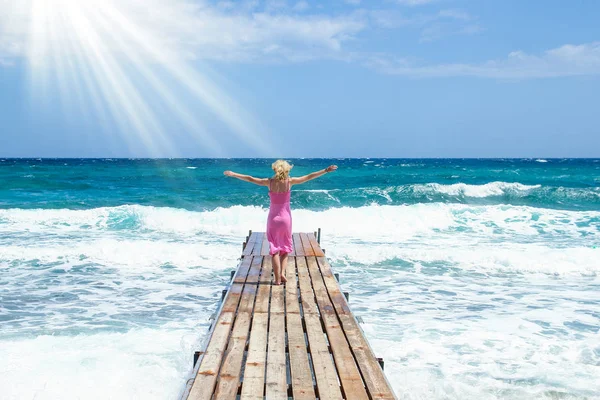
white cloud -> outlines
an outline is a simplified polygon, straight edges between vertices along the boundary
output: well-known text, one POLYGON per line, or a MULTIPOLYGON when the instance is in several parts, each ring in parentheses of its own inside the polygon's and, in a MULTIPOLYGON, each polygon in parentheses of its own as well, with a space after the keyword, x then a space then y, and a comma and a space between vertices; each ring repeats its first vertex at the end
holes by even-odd
MULTIPOLYGON (((341 53, 344 43, 366 28, 366 21, 358 15, 335 16, 316 14, 291 14, 285 10, 306 11, 309 7, 307 1, 300 1, 290 8, 285 0, 271 0, 260 5, 256 1, 234 2, 230 1, 192 3, 188 0, 153 0, 150 5, 145 2, 127 1, 119 3, 118 11, 129 18, 133 25, 151 29, 153 46, 166 49, 183 56, 200 59, 247 62, 265 62, 298 61, 319 58, 344 57, 341 53)), ((20 26, 20 31, 12 31, 10 35, 0 29, 0 59, 8 60, 18 55, 25 57, 32 15, 25 13, 9 15, 10 3, 21 0, 0 0, 0 13, 5 16, 5 21, 11 20, 14 26, 20 26), (11 46, 16 46, 19 50, 9 49, 6 44, 10 38, 11 46)), ((78 0, 59 0, 67 4, 78 0)), ((79 0, 91 3, 98 0, 79 0)), ((0 14, 0 27, 4 19, 0 14)))
POLYGON ((399 10, 372 10, 367 13, 373 26, 388 29, 396 29, 402 27, 409 27, 420 30, 420 42, 428 42, 451 36, 460 35, 471 35, 481 32, 483 29, 477 21, 477 18, 462 10, 456 9, 444 9, 436 13, 407 15, 399 10))
POLYGON ((310 5, 305 1, 299 1, 294 5, 293 10, 296 11, 305 11, 309 9, 310 7, 310 5))
POLYGON ((429 4, 434 2, 438 0, 395 0, 396 2, 402 5, 412 6, 416 6, 428 4, 429 4))
MULTIPOLYGON (((166 52, 170 55, 163 60, 190 58, 230 62, 265 63, 299 62, 317 59, 336 59, 364 63, 384 73, 414 77, 469 76, 510 79, 582 75, 597 75, 600 70, 600 45, 596 43, 563 46, 540 54, 512 53, 505 58, 470 64, 462 63, 433 64, 417 63, 402 55, 386 54, 374 57, 366 53, 356 53, 351 46, 355 39, 368 30, 376 27, 390 29, 409 27, 421 30, 421 41, 428 41, 451 35, 479 33, 482 29, 475 17, 460 9, 443 9, 430 14, 406 15, 397 11, 362 9, 347 14, 327 15, 315 8, 307 9, 308 2, 273 0, 264 3, 256 0, 207 2, 184 0, 148 0, 144 2, 134 1, 111 1, 122 15, 130 19, 132 26, 141 27, 154 55, 166 52)), ((30 48, 29 37, 31 20, 29 0, 0 0, 0 65, 12 65, 17 57, 31 57, 37 54, 30 48)), ((134 42, 125 44, 142 60, 147 49, 134 42)), ((105 42, 104 50, 122 47, 123 43, 109 37, 105 42)), ((92 4, 102 0, 54 0, 68 5, 78 1, 92 4)), ((396 0, 405 4, 419 5, 429 2, 422 0, 396 0)), ((56 46, 60 38, 54 38, 52 45, 56 46)), ((70 41, 78 39, 68 35, 70 41)))
POLYGON ((505 59, 493 60, 477 64, 451 63, 447 64, 419 65, 407 59, 392 60, 381 56, 371 58, 366 64, 384 73, 398 75, 421 78, 434 77, 472 77, 506 79, 524 79, 592 75, 600 75, 600 41, 586 44, 574 45, 570 44, 555 48, 538 55, 527 54, 521 51, 512 52, 505 59))
POLYGON ((467 21, 472 19, 472 16, 466 12, 462 10, 454 9, 445 9, 447 10, 443 10, 439 11, 437 15, 442 18, 450 18, 460 20, 467 21))

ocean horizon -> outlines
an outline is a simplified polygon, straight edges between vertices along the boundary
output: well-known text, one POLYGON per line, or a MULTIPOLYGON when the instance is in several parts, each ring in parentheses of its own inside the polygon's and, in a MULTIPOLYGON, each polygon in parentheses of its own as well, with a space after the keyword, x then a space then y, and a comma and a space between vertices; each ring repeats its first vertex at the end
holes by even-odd
MULTIPOLYGON (((384 358, 386 375, 399 399, 600 399, 600 159, 596 158, 290 158, 295 177, 336 164, 339 170, 305 184, 292 187, 291 203, 294 232, 312 232, 322 228, 321 242, 344 290, 350 293, 349 303, 376 355, 384 358)), ((265 231, 269 202, 266 188, 222 176, 225 169, 264 178, 272 175, 270 158, 4 158, 0 163, 0 399, 177 399, 192 368, 193 353, 204 339, 230 273, 237 266, 242 243, 249 230, 265 231)))

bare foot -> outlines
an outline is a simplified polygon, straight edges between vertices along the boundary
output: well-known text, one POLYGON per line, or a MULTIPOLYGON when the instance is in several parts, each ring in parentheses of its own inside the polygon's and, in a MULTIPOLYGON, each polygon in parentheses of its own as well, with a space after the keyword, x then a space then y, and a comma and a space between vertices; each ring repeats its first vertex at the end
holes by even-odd
POLYGON ((279 281, 275 281, 274 284, 277 285, 281 285, 281 282, 279 281))
POLYGON ((281 281, 282 283, 286 283, 287 282, 287 278, 286 277, 282 275, 281 277, 281 281))

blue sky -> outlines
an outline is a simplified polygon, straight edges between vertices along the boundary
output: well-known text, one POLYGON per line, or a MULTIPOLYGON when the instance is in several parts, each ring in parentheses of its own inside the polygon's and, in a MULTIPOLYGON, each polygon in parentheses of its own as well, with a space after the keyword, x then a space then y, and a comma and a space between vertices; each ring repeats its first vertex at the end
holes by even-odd
POLYGON ((286 1, 282 0, 216 1, 183 0, 0 0, 0 157, 538 157, 600 157, 600 127, 597 108, 600 103, 600 5, 597 1, 383 0, 286 1))

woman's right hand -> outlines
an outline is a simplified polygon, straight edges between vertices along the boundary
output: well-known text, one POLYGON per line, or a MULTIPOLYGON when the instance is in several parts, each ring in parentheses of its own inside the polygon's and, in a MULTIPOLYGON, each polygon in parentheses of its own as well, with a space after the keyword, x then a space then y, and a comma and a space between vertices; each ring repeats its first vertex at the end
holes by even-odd
POLYGON ((226 170, 228 171, 224 171, 224 175, 232 177, 233 175, 234 177, 234 173, 232 171, 226 170))
POLYGON ((330 166, 326 168, 327 173, 328 172, 331 172, 337 170, 337 165, 330 165, 330 166))

